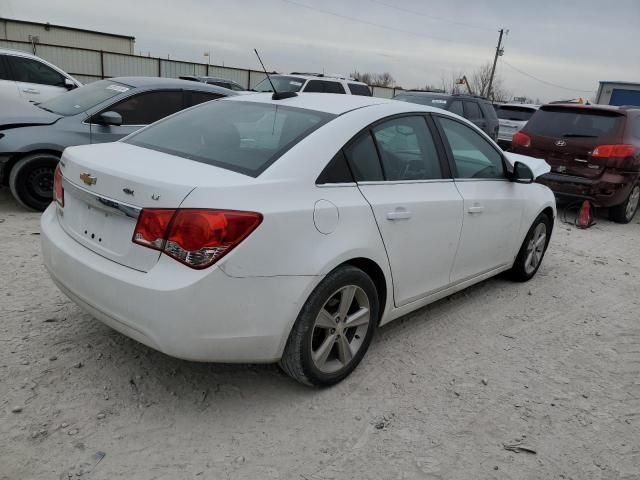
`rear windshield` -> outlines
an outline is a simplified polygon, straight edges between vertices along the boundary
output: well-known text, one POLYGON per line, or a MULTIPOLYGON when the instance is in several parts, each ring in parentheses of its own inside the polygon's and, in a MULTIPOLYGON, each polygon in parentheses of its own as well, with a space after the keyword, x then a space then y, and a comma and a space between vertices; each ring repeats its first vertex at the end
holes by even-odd
POLYGON ((621 124, 624 120, 624 116, 614 112, 599 110, 592 110, 562 107, 541 107, 531 118, 526 127, 527 131, 536 135, 551 137, 568 138, 573 137, 584 138, 614 137, 619 131, 621 124))
MULTIPOLYGON (((271 81, 276 89, 279 93, 286 92, 299 92, 304 84, 305 79, 299 77, 287 76, 271 76, 271 81)), ((255 86, 253 90, 260 92, 273 92, 273 89, 268 79, 266 78, 255 86)))
POLYGON ((394 99, 397 100, 413 103, 445 109, 449 98, 448 96, 438 95, 437 94, 431 95, 426 94, 422 95, 416 95, 400 94, 394 97, 394 99))
POLYGON ((50 100, 40 103, 39 107, 57 114, 68 116, 83 112, 111 98, 126 92, 133 90, 133 87, 109 80, 101 80, 83 86, 57 96, 50 100))
POLYGON ((536 109, 526 107, 514 106, 506 106, 502 105, 495 108, 498 118, 507 120, 520 121, 528 121, 536 111, 536 109))
POLYGON ((234 101, 212 101, 165 119, 127 138, 127 143, 174 155, 256 177, 288 150, 305 137, 336 116, 327 113, 272 104, 234 101))

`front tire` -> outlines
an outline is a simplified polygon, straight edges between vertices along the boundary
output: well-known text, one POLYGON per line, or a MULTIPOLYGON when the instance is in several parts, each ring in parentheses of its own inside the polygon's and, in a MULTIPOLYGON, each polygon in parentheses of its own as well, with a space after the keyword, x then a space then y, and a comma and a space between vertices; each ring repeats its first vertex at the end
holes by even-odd
POLYGON ((634 186, 624 203, 610 208, 609 211, 609 218, 617 223, 628 224, 634 217, 640 204, 640 184, 634 186))
POLYGON ((11 170, 9 178, 9 184, 11 192, 17 201, 23 206, 28 209, 42 211, 50 204, 53 198, 53 190, 54 172, 60 158, 52 154, 40 153, 26 156, 17 162, 11 170))
POLYGON ((303 307, 289 336, 280 365, 284 372, 294 379, 303 384, 315 386, 328 386, 338 383, 350 374, 357 366, 365 355, 374 334, 379 317, 379 303, 377 290, 371 278, 361 270, 352 266, 342 266, 328 274, 312 293, 303 307))
POLYGON ((529 230, 514 263, 509 273, 511 278, 517 281, 524 282, 530 280, 537 272, 541 264, 549 242, 550 238, 552 224, 548 214, 542 213, 535 220, 529 230))

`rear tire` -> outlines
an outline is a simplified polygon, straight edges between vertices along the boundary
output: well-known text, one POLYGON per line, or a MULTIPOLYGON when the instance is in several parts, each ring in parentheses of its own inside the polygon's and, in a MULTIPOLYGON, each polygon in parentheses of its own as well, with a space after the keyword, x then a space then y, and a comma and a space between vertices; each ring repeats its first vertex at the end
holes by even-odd
POLYGON ((537 272, 541 264, 549 242, 552 228, 551 220, 546 213, 542 213, 535 219, 526 236, 512 268, 509 272, 509 275, 513 280, 523 282, 530 280, 537 272))
POLYGON ((609 217, 612 221, 623 224, 626 224, 632 221, 637 211, 640 204, 640 184, 637 184, 632 188, 628 197, 622 204, 609 208, 609 217))
POLYGON ((53 190, 54 172, 60 158, 52 154, 41 153, 26 156, 17 162, 11 170, 9 178, 9 186, 12 193, 16 200, 24 207, 31 210, 43 211, 49 205, 53 199, 53 190))
POLYGON ((376 329, 379 317, 379 303, 377 290, 371 278, 361 270, 352 266, 342 266, 328 274, 310 295, 303 307, 289 336, 280 364, 283 371, 298 382, 313 386, 328 386, 338 383, 350 374, 357 366, 365 355, 376 329))

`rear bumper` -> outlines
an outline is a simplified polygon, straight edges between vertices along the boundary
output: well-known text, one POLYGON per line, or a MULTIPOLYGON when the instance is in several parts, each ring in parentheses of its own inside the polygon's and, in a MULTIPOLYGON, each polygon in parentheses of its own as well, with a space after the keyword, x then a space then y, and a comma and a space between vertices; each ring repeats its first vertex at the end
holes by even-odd
POLYGON ((590 200, 595 206, 602 207, 609 207, 621 204, 627 199, 632 187, 637 181, 640 174, 636 173, 613 173, 605 171, 603 175, 596 179, 553 173, 549 173, 538 178, 538 182, 547 186, 559 197, 586 199, 590 200))
POLYGON ((116 330, 150 347, 172 356, 188 360, 215 362, 249 362, 264 363, 277 361, 281 356, 290 330, 304 301, 317 282, 319 277, 290 276, 239 278, 227 276, 219 267, 198 271, 190 269, 164 255, 160 256, 158 263, 147 273, 139 272, 106 259, 77 243, 60 227, 56 207, 53 203, 44 213, 41 220, 41 241, 44 264, 60 290, 89 314, 116 330))

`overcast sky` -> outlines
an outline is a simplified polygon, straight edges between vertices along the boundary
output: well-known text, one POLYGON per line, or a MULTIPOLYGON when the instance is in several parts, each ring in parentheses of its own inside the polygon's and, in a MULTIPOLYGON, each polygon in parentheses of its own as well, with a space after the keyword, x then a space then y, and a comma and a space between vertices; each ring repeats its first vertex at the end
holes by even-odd
POLYGON ((499 60, 498 73, 513 94, 548 100, 594 95, 599 80, 640 81, 640 0, 355 0, 183 0, 174 2, 155 0, 59 0, 52 2, 37 0, 0 0, 0 16, 45 22, 135 36, 136 52, 206 63, 203 52, 211 50, 212 62, 244 68, 259 68, 251 49, 257 47, 269 69, 281 71, 324 71, 328 73, 349 73, 355 70, 376 72, 389 71, 400 86, 410 88, 439 83, 441 78, 468 72, 493 58, 499 28, 510 29, 504 43, 505 55, 499 60), (535 80, 517 70, 546 82, 535 80))

